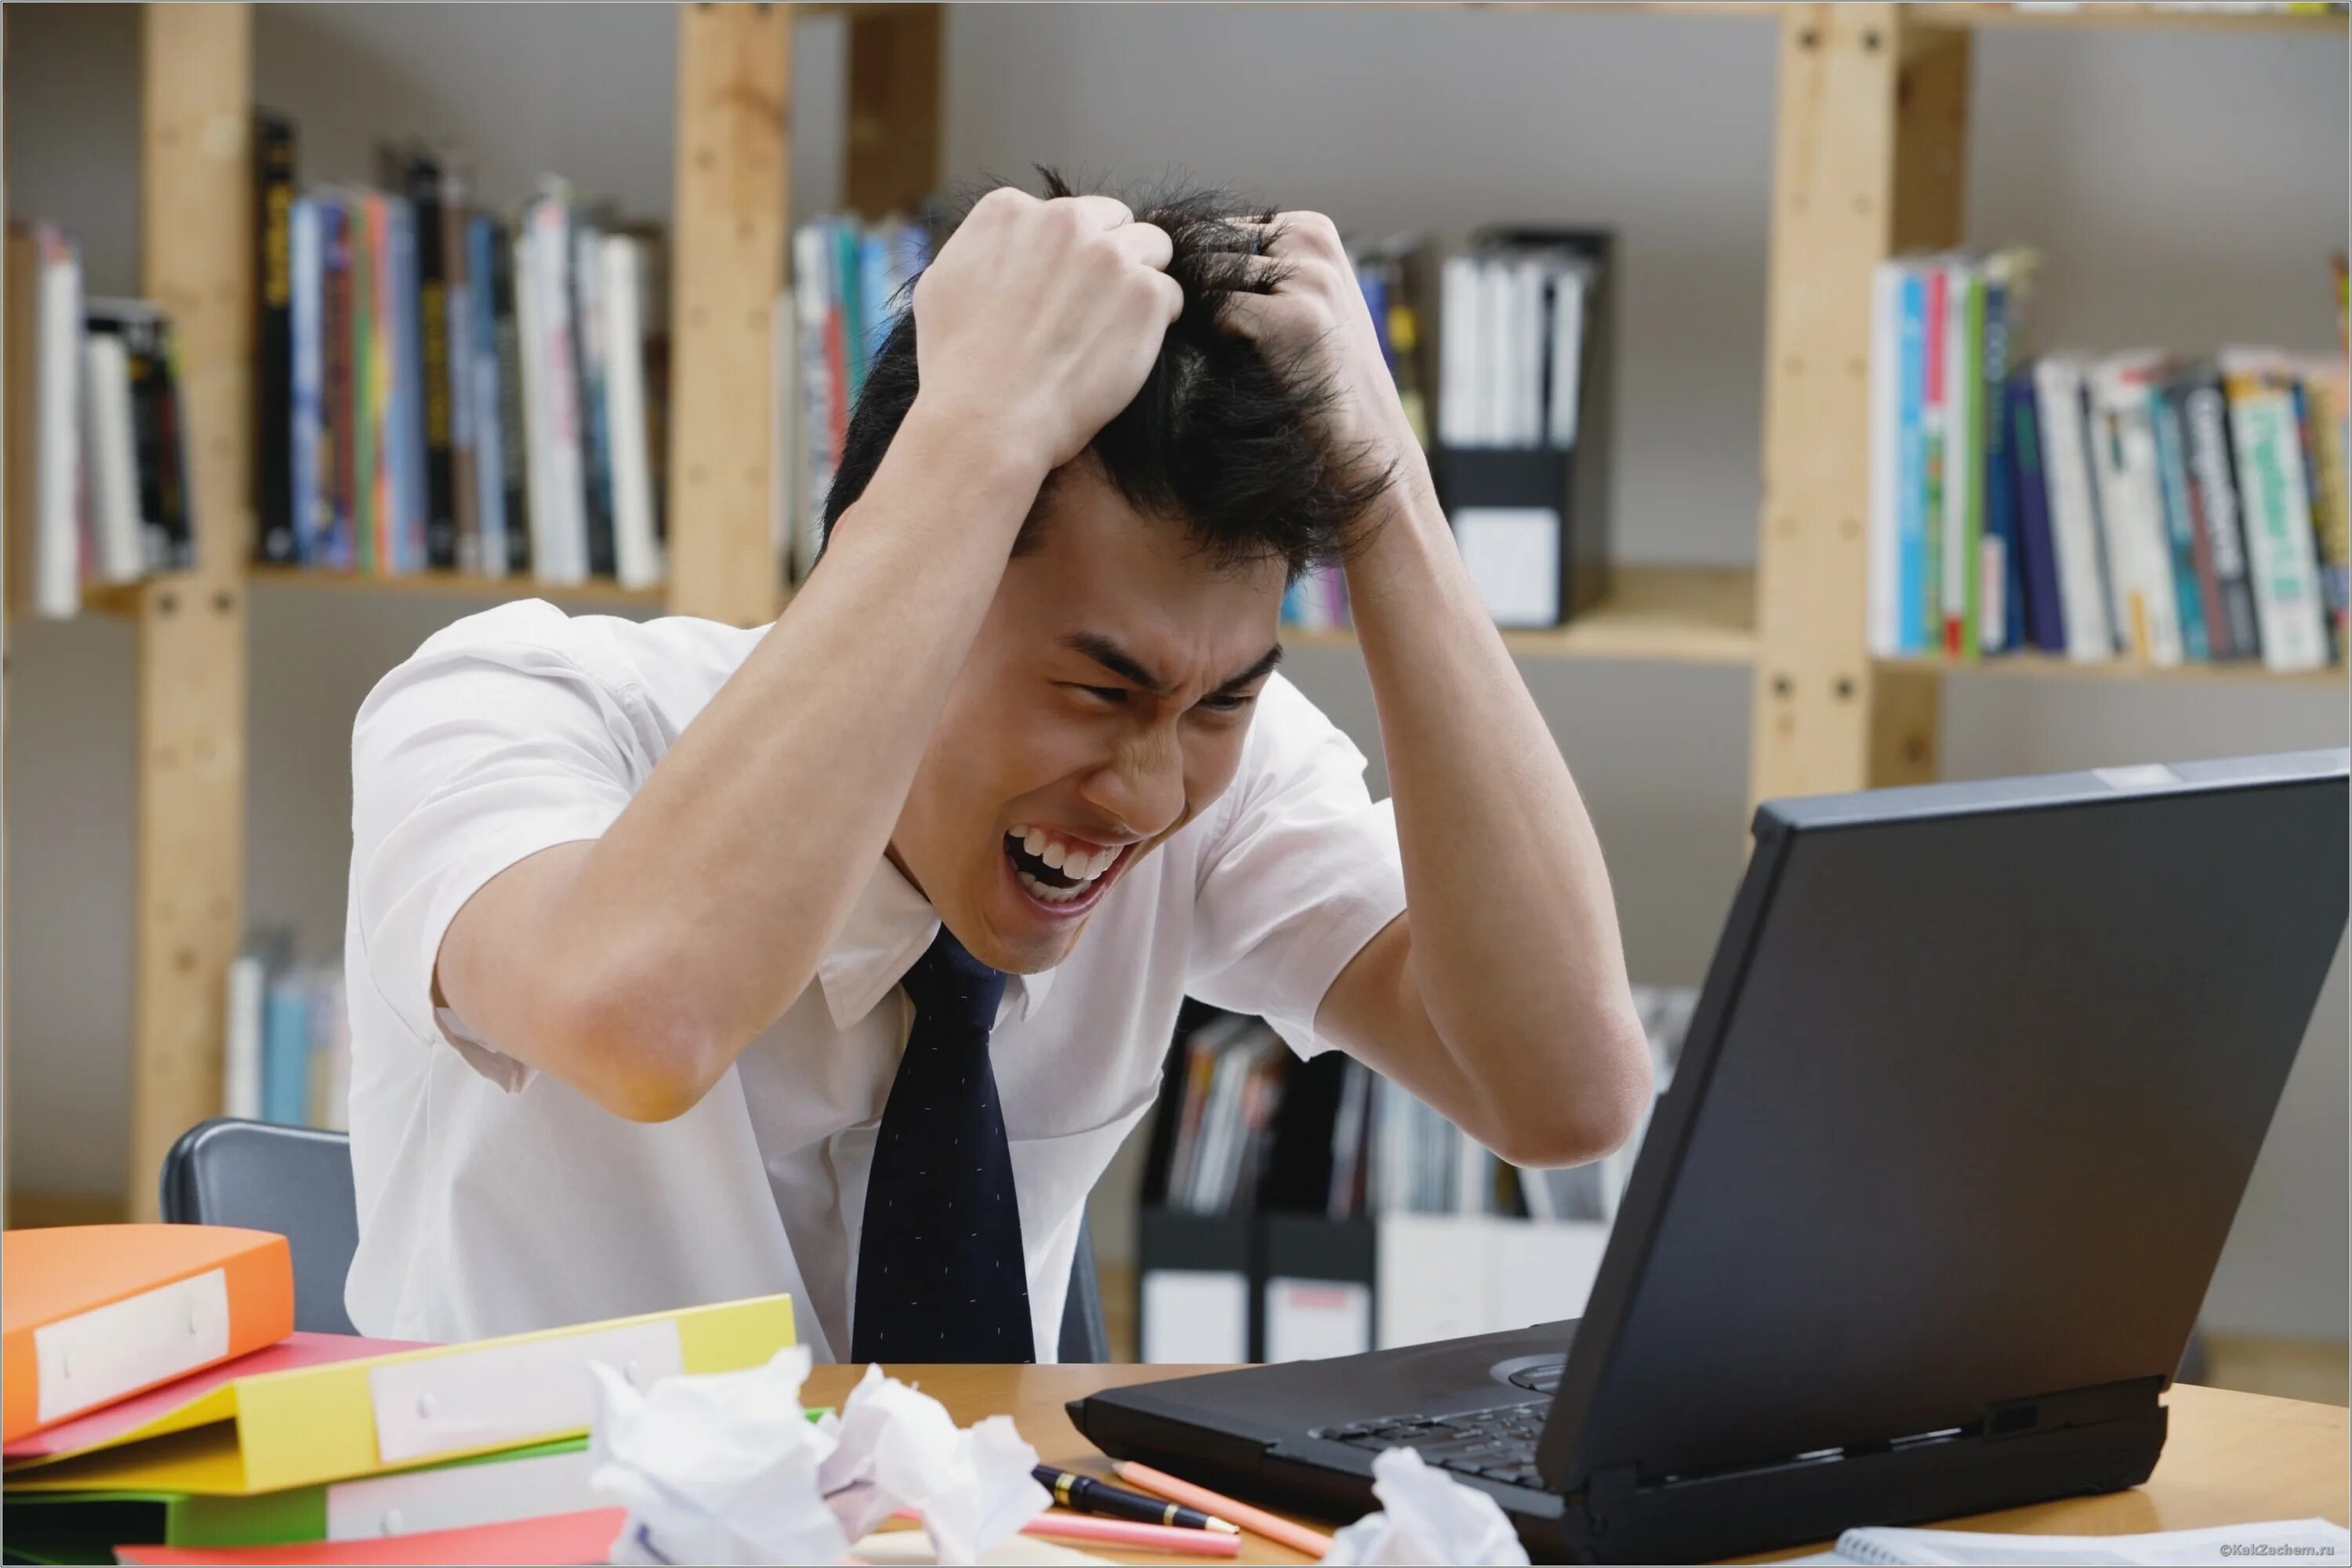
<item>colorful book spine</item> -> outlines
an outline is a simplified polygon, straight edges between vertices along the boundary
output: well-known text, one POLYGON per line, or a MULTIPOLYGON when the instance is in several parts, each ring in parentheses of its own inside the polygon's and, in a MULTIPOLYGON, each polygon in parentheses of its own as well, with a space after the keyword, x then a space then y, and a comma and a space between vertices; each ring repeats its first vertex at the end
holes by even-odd
POLYGON ((2050 503, 2050 481, 2043 463, 2034 372, 2026 368, 2011 374, 2006 398, 2010 433, 2008 449, 2017 502, 2017 519, 2028 633, 2035 648, 2060 655, 2069 651, 2050 503))
POLYGON ((352 211, 347 201, 326 192, 315 198, 320 219, 321 398, 320 489, 325 515, 321 521, 319 565, 347 571, 352 565, 353 424, 352 410, 352 268, 350 239, 352 211))
POLYGON ((425 409, 428 384, 424 359, 425 332, 419 312, 420 236, 415 207, 404 199, 393 203, 396 289, 394 297, 398 336, 397 394, 394 405, 400 422, 399 445, 404 465, 401 476, 402 518, 397 570, 412 574, 432 566, 431 542, 435 527, 425 409))
POLYGON ((1925 652, 1929 646, 1927 612, 1928 548, 1924 386, 1926 375, 1927 280, 1917 267, 1907 267, 1903 277, 1898 373, 1901 396, 1898 407, 1899 565, 1900 646, 1907 653, 1925 652))
POLYGON ((492 312, 497 383, 496 423, 502 471, 506 573, 527 576, 532 569, 530 517, 527 479, 529 459, 516 269, 517 243, 502 225, 491 224, 489 307, 492 312))
POLYGON ((608 402, 606 321, 603 293, 602 232, 591 224, 574 226, 569 252, 572 361, 577 380, 581 458, 582 515, 584 521, 588 574, 609 579, 617 574, 611 450, 612 431, 608 402))
MULTIPOLYGON (((1867 625, 1870 648, 1874 656, 1885 657, 1903 652, 1900 595, 1901 564, 1900 410, 1902 393, 1899 381, 1903 273, 1899 262, 1882 262, 1874 273, 1871 371, 1870 503, 1867 625)), ((1385 313, 1386 283, 1377 274, 1359 268, 1358 280, 1377 329, 1385 313)), ((1392 363, 1393 353, 1383 344, 1383 358, 1392 363)))
POLYGON ((2209 626, 2210 638, 2232 659, 2260 659, 2262 641, 2246 549, 2242 510, 2231 442, 2227 401, 2221 383, 2210 364, 2185 389, 2182 412, 2189 482, 2203 522, 2205 541, 2211 556, 2220 617, 2209 626), (2210 636, 2217 626, 2221 635, 2210 636))
POLYGON ((510 566, 506 534, 508 525, 499 336, 495 284, 501 245, 496 223, 487 216, 474 215, 467 220, 467 286, 465 295, 467 418, 470 447, 475 514, 478 537, 478 571, 495 578, 506 576, 510 566))
POLYGON ((1981 359, 1973 423, 1979 434, 1978 471, 1982 534, 1981 548, 1976 558, 1979 574, 1978 633, 1982 652, 1998 653, 2022 642, 2022 595, 2015 587, 2018 555, 2013 518, 2014 501, 2003 402, 2007 384, 2013 304, 2021 302, 2008 269, 1997 257, 1989 265, 1981 285, 1981 359))
POLYGON ((323 553, 321 536, 329 517, 321 489, 322 399, 324 337, 322 299, 322 207, 317 200, 305 198, 295 203, 290 220, 289 501, 295 560, 307 564, 318 563, 323 553))
POLYGON ((1924 574, 1920 586, 1923 623, 1929 647, 1944 645, 1945 612, 1944 579, 1951 437, 1947 366, 1949 354, 1950 280, 1945 267, 1930 262, 1926 266, 1927 306, 1923 327, 1922 391, 1925 481, 1921 494, 1925 529, 1922 556, 1924 574))
POLYGON ((413 395, 418 406, 422 450, 424 566, 436 570, 452 570, 457 565, 453 410, 448 356, 450 317, 446 258, 443 250, 442 175, 436 159, 420 149, 404 159, 404 192, 409 217, 408 265, 414 268, 414 289, 403 288, 404 305, 414 302, 413 333, 415 348, 415 378, 413 395))
POLYGON ((2319 575, 2331 643, 2338 658, 2347 648, 2347 557, 2352 557, 2352 520, 2347 520, 2346 367, 2341 358, 2324 363, 2304 364, 2294 384, 2305 461, 2306 486, 2313 512, 2319 575))
POLYGON ((258 298, 256 334, 254 500, 257 511, 257 554, 264 562, 290 564, 298 558, 291 492, 290 400, 291 351, 290 221, 296 176, 295 128, 287 117, 263 109, 255 117, 254 145, 257 224, 256 259, 258 298))
POLYGON ((2169 556, 2171 578, 2183 658, 2203 663, 2216 657, 2208 634, 2207 596, 2209 591, 2218 602, 2218 584, 2210 575, 2210 552, 2200 547, 2189 490, 2184 437, 2178 404, 2164 384, 2150 385, 2148 415, 2159 504, 2169 556))
POLYGON ((485 569, 478 473, 478 437, 474 392, 477 363, 473 348, 476 296, 471 262, 472 254, 464 160, 453 153, 437 154, 440 180, 437 246, 442 258, 446 307, 446 379, 450 436, 451 506, 456 533, 456 563, 460 571, 479 574, 485 569))
POLYGON ((2288 378, 2270 356, 2231 353, 2223 356, 2222 368, 2251 572, 2265 667, 2283 673, 2326 666, 2329 651, 2298 425, 2288 378))

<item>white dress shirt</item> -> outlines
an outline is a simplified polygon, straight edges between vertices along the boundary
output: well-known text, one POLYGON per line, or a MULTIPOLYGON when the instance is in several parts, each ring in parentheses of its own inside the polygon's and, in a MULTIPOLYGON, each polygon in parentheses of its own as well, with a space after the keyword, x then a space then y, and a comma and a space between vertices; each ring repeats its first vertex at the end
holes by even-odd
MULTIPOLYGON (((572 617, 530 600, 476 615, 436 635, 370 694, 354 724, 354 837, 345 954, 352 1054, 350 1112, 361 1236, 345 1297, 354 1324, 369 1335, 452 1341, 773 1293, 792 1294, 801 1337, 823 1361, 847 1351, 865 1191, 875 1137, 912 1017, 898 984, 939 925, 929 902, 886 860, 879 863, 810 985, 693 1110, 666 1123, 633 1123, 508 1056, 431 998, 437 948, 457 910, 498 872, 539 850, 600 835, 762 634, 701 620, 572 617)), ((1182 996, 1264 1016, 1301 1055, 1321 1050, 1313 1020, 1332 979, 1405 904, 1392 812, 1368 797, 1360 752, 1303 695, 1277 676, 1263 689, 1234 780, 1222 799, 1120 877, 1061 966, 1010 980, 991 1045, 1014 1171, 1036 1350, 1052 1360, 1086 1194, 1152 1100, 1182 996)))

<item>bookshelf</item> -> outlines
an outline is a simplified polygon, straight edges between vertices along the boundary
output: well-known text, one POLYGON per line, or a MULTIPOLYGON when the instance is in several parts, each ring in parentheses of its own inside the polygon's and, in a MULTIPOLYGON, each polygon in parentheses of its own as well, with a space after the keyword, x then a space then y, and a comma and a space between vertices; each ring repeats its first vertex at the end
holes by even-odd
MULTIPOLYGON (((669 584, 656 593, 442 574, 404 578, 350 576, 249 565, 253 263, 251 235, 252 15, 249 5, 142 6, 142 287, 176 319, 203 534, 197 571, 89 595, 90 606, 131 617, 137 636, 136 933, 132 1133, 126 1184, 133 1217, 152 1217, 155 1172, 173 1136, 219 1105, 222 979, 241 937, 248 594, 257 584, 275 592, 440 594, 491 600, 524 595, 759 624, 782 606, 770 544, 770 313, 783 279, 793 129, 789 67, 796 16, 839 15, 848 33, 845 205, 875 216, 935 188, 941 170, 944 16, 940 5, 680 5, 675 149, 669 584)), ((2024 654, 1970 667, 1868 657, 1864 641, 1868 313, 1872 268, 1899 250, 1954 245, 1961 237, 1972 37, 1981 28, 2298 32, 2343 45, 2343 16, 2180 13, 2127 4, 2057 13, 1967 4, 1730 4, 1630 8, 1776 28, 1778 81, 1769 247, 1761 495, 1754 569, 1619 563, 1610 598, 1570 627, 1506 635, 1522 658, 1664 661, 1748 668, 1752 683, 1750 798, 1923 781, 1937 776, 1937 709, 1946 678, 2259 683, 2283 679, 2243 668, 2084 666, 2024 654)), ((2284 680, 2298 689, 2343 685, 2341 668, 2284 680)), ((1590 5, 1537 5, 1570 27, 1590 5)), ((1292 633, 1300 643, 1347 641, 1347 633, 1292 633)))

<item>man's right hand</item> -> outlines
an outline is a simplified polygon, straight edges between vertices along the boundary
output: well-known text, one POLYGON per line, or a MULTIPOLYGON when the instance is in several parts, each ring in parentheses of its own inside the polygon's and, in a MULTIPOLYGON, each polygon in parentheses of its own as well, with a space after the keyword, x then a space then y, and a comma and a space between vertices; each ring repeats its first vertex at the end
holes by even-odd
POLYGON ((1039 478, 1073 459, 1139 393, 1183 302, 1182 289, 1166 272, 1172 244, 1163 229, 1135 220, 1125 204, 1102 195, 1044 199, 1002 186, 981 198, 918 281, 913 296, 919 380, 918 401, 953 418, 994 426, 1001 441, 1033 463, 1039 478))

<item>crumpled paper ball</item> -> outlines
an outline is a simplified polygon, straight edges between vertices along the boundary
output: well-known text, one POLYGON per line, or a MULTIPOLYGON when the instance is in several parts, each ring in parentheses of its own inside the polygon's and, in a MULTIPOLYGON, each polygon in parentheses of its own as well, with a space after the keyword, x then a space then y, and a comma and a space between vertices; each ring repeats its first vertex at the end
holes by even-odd
POLYGON ((1004 1415, 960 1430, 939 1402, 871 1367, 837 1415, 809 1422, 799 1395, 812 1365, 805 1347, 789 1347, 761 1367, 726 1373, 671 1376, 642 1393, 609 1366, 595 1364, 596 1406, 592 1431, 592 1485, 629 1510, 612 1555, 615 1564, 701 1563, 733 1568, 755 1564, 839 1563, 856 1538, 903 1508, 920 1516, 939 1564, 966 1565, 1028 1523, 1051 1500, 1029 1474, 1037 1456, 1004 1415))
POLYGON ((1413 1449, 1391 1447, 1373 1459, 1374 1496, 1385 1506, 1337 1532, 1322 1563, 1350 1568, 1410 1568, 1425 1563, 1465 1568, 1528 1564, 1530 1560, 1500 1505, 1486 1492, 1461 1484, 1444 1471, 1428 1466, 1413 1449))

